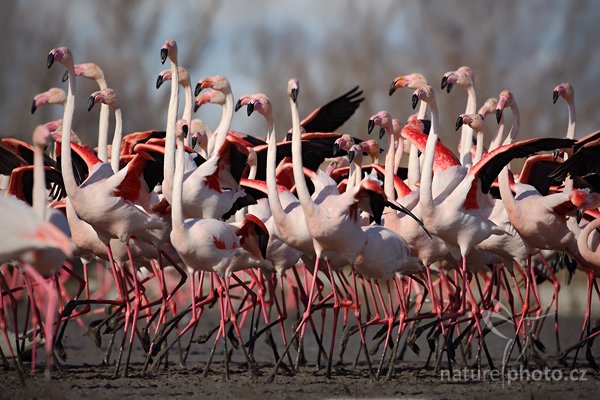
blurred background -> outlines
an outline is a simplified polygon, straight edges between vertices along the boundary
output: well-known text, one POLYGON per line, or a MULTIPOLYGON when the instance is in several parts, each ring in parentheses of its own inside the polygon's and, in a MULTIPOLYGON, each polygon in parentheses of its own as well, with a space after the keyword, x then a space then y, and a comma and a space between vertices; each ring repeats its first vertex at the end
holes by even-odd
MULTIPOLYGON (((600 128, 600 93, 597 88, 600 61, 597 40, 600 35, 600 2, 589 0, 468 1, 464 0, 423 1, 399 0, 360 1, 344 0, 267 1, 199 0, 105 0, 101 1, 47 0, 4 1, 0 17, 1 47, 0 78, 2 136, 17 136, 29 141, 33 126, 62 116, 62 107, 42 107, 33 116, 29 113, 32 96, 53 86, 67 88, 60 80, 65 68, 46 69, 46 57, 51 47, 70 46, 77 63, 94 62, 102 66, 109 86, 116 90, 123 110, 124 133, 149 129, 165 129, 169 84, 155 90, 156 75, 169 64, 161 65, 159 48, 168 37, 178 42, 180 65, 189 69, 193 84, 206 75, 223 74, 229 78, 235 97, 261 91, 272 99, 280 139, 291 125, 286 92, 287 78, 298 77, 301 83, 300 109, 301 116, 359 84, 366 99, 356 114, 339 131, 365 137, 368 117, 378 111, 387 110, 404 121, 411 113, 410 91, 401 91, 390 98, 387 90, 395 75, 422 72, 436 91, 441 114, 442 139, 455 150, 458 136, 454 131, 454 121, 466 104, 466 93, 457 87, 449 95, 439 90, 442 74, 468 64, 475 71, 478 106, 504 89, 512 90, 522 111, 522 137, 565 135, 567 123, 567 106, 563 103, 552 105, 553 86, 566 80, 574 84, 578 117, 577 138, 600 128)), ((99 106, 87 113, 87 97, 98 88, 88 79, 79 79, 74 129, 88 145, 96 142, 99 106)), ((266 129, 262 117, 247 117, 236 113, 231 129, 262 135, 266 129)), ((220 117, 220 107, 207 104, 195 114, 214 129, 220 117)), ((486 123, 488 141, 496 125, 492 117, 486 123)))

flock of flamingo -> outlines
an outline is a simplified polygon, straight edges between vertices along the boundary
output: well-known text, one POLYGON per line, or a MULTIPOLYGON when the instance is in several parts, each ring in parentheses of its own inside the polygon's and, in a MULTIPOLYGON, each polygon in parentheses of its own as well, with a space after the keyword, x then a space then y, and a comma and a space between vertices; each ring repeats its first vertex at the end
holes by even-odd
POLYGON ((278 141, 271 102, 264 94, 244 95, 235 103, 228 80, 220 75, 199 79, 193 96, 190 74, 178 65, 176 41, 167 40, 159 50, 162 63, 170 60, 170 68, 159 74, 156 88, 171 80, 166 129, 122 134, 122 116, 116 91, 108 86, 101 68, 93 63, 75 64, 74 54, 65 46, 49 51, 46 66, 63 65, 69 92, 55 87, 34 97, 31 113, 46 103, 64 106, 63 119, 36 126, 31 144, 9 137, 0 140, 0 230, 5 238, 0 243, 0 355, 4 366, 25 378, 26 349, 31 353, 30 373, 36 371, 36 347, 43 345, 47 372, 67 359, 62 337, 71 319, 100 347, 104 336, 110 336, 104 363, 115 365, 114 376, 128 375, 133 346, 140 345, 144 357, 143 372, 157 369, 175 344, 184 363, 190 349, 197 329, 205 331, 201 343, 213 343, 203 373, 208 374, 217 346, 222 343, 227 378, 231 354, 242 354, 249 373, 256 378, 260 366, 254 357, 255 343, 263 334, 273 351, 271 381, 279 369, 292 373, 305 363, 304 340, 308 327, 318 346, 317 366, 326 359, 326 377, 331 377, 336 343, 340 361, 351 336, 358 334, 360 341, 355 359, 366 363, 372 377, 392 376, 396 360, 407 346, 418 352, 416 339, 425 334, 436 366, 475 357, 477 365, 497 363, 485 342, 491 328, 486 316, 504 312, 506 317, 492 324, 509 326, 522 361, 539 360, 536 354, 545 349, 539 338, 544 318, 553 314, 556 343, 561 359, 584 348, 588 363, 598 369, 589 348, 600 330, 590 324, 593 293, 600 297, 597 279, 600 275, 598 165, 600 131, 575 140, 574 88, 567 82, 555 86, 552 100, 565 99, 570 113, 566 137, 518 140, 520 118, 516 98, 506 89, 477 108, 473 70, 465 66, 443 75, 441 88, 449 93, 455 85, 467 90, 466 110, 455 122, 461 136, 458 157, 442 143, 435 92, 420 73, 396 76, 389 90, 390 97, 400 88, 412 89, 412 108, 419 111, 404 124, 383 110, 372 116, 364 127, 387 138, 387 150, 374 139, 364 141, 336 131, 364 101, 357 87, 314 111, 301 122, 298 109, 299 81, 290 78, 287 88, 293 128, 278 141), (556 272, 563 267, 587 274, 587 305, 580 337, 560 352, 558 309, 560 285, 556 272), (89 96, 88 110, 101 103, 97 149, 81 143, 72 129, 77 81, 81 77, 95 80, 100 88, 89 96), (233 114, 245 106, 248 116, 256 112, 266 120, 265 139, 230 130, 233 114), (213 132, 191 113, 208 102, 222 106, 221 120, 213 132), (491 144, 484 146, 484 117, 494 113, 499 125, 491 144), (202 317, 211 306, 218 305, 220 324, 213 326, 202 317), (538 292, 542 284, 554 287, 551 301, 543 301, 538 292), (107 145, 110 110, 115 117, 113 145, 107 145), (178 120, 179 84, 185 93, 183 116, 178 120), (510 168, 513 158, 527 158, 520 173, 510 168), (504 109, 511 109, 512 125, 505 130, 504 109), (408 168, 401 167, 403 155, 408 154, 408 168), (119 349, 111 364, 112 347, 119 349))

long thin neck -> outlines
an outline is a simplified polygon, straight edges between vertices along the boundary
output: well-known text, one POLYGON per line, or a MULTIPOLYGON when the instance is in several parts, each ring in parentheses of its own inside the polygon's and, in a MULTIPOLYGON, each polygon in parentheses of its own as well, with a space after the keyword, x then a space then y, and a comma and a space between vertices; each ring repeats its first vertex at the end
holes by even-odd
MULTIPOLYGON (((409 187, 414 190, 417 188, 417 184, 420 180, 421 174, 419 158, 419 152, 417 147, 411 143, 409 155, 408 171, 407 178, 409 187)), ((425 119, 427 108, 427 103, 421 101, 419 108, 417 118, 421 120, 425 119)), ((399 165, 395 167, 396 172, 399 165)))
POLYGON ((115 108, 115 127, 111 151, 111 167, 115 173, 119 171, 120 155, 120 147, 122 139, 122 114, 120 108, 115 108))
POLYGON ((497 133, 490 144, 488 151, 492 151, 499 147, 500 147, 504 133, 504 128, 505 126, 503 117, 498 125, 497 133))
MULTIPOLYGON (((183 119, 187 122, 188 126, 191 126, 192 114, 192 100, 193 102, 192 93, 192 89, 189 80, 188 80, 182 84, 185 96, 184 102, 183 119)), ((188 134, 185 142, 186 145, 191 147, 191 134, 188 134)))
MULTIPOLYGON (((566 103, 568 104, 569 118, 569 123, 566 137, 569 139, 575 139, 576 117, 574 101, 572 98, 566 103)), ((573 189, 573 178, 570 176, 565 179, 565 191, 569 191, 573 189)), ((566 153, 564 156, 564 160, 568 159, 568 155, 566 153)))
MULTIPOLYGON (((510 167, 510 163, 504 167, 499 176, 500 195, 504 205, 508 212, 510 213, 517 210, 518 205, 510 188, 508 172, 510 167)), ((520 126, 520 116, 517 104, 514 100, 510 108, 513 114, 513 123, 510 131, 504 143, 505 145, 513 143, 519 132, 520 126)))
MULTIPOLYGON (((103 162, 107 162, 108 160, 107 148, 109 120, 109 106, 105 104, 101 104, 99 119, 98 151, 98 158, 103 162)), ((105 78, 97 78, 96 81, 101 91, 108 87, 105 78)))
POLYGON ((268 129, 267 138, 267 143, 268 147, 267 152, 266 179, 268 194, 268 200, 272 215, 276 224, 280 224, 282 222, 286 215, 281 204, 277 189, 276 176, 276 142, 274 122, 272 115, 268 115, 267 118, 268 129))
POLYGON ((183 178, 184 172, 184 144, 183 139, 177 139, 176 161, 175 170, 173 181, 171 212, 173 229, 181 229, 183 225, 184 221, 182 205, 183 178))
POLYGON ((312 212, 315 205, 308 190, 303 170, 303 166, 301 142, 301 135, 299 114, 297 104, 290 97, 290 103, 292 118, 292 162, 294 179, 297 193, 302 206, 306 214, 312 212))
POLYGON ((419 197, 422 211, 433 210, 434 206, 432 192, 432 178, 435 150, 438 138, 438 112, 435 100, 432 100, 429 104, 431 112, 431 127, 426 144, 425 154, 421 176, 421 183, 419 197))
POLYGON ((473 164, 475 164, 481 160, 483 153, 483 141, 484 137, 483 135, 483 131, 480 131, 476 133, 477 142, 476 143, 476 149, 475 156, 473 162, 473 164))
MULTIPOLYGON (((473 164, 471 153, 472 142, 473 136, 473 129, 466 124, 462 126, 461 133, 461 143, 460 160, 461 164, 465 166, 469 166, 473 164)), ((471 85, 467 87, 467 105, 465 111, 466 114, 474 114, 476 111, 476 97, 474 87, 471 85)))
POLYGON ((167 191, 172 184, 175 165, 175 143, 176 139, 175 135, 176 123, 179 101, 178 91, 179 87, 179 76, 176 56, 171 62, 171 72, 172 80, 169 105, 168 111, 166 132, 165 145, 164 174, 164 179, 163 186, 167 186, 167 191))
POLYGON ((225 105, 224 103, 221 119, 217 128, 213 133, 214 140, 212 143, 212 149, 209 145, 209 153, 211 156, 215 154, 224 142, 230 127, 233 116, 234 109, 233 102, 233 96, 230 91, 225 98, 225 105))
POLYGON ((79 189, 75 181, 71 153, 71 134, 73 115, 75 106, 76 80, 73 66, 71 65, 67 67, 68 75, 68 89, 67 98, 64 111, 63 119, 61 145, 61 170, 63 177, 66 191, 69 197, 73 198, 79 189))
POLYGON ((36 144, 34 146, 34 158, 33 171, 34 175, 33 188, 33 209, 40 219, 45 220, 46 208, 46 192, 43 149, 40 145, 36 144))
MULTIPOLYGON (((394 185, 394 176, 397 169, 394 158, 394 138, 392 134, 389 134, 388 137, 389 141, 388 148, 386 154, 385 160, 384 183, 384 187, 385 193, 388 199, 396 199, 394 185)), ((398 150, 402 151, 402 139, 401 136, 398 140, 398 150)), ((387 133, 391 133, 386 128, 387 133)))

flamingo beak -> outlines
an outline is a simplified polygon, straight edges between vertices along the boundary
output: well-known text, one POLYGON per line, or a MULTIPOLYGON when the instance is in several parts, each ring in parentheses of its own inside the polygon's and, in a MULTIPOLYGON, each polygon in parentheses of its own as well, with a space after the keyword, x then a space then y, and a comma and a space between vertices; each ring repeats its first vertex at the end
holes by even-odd
POLYGON ((88 111, 90 111, 93 107, 95 103, 95 96, 93 95, 89 97, 88 102, 88 111))
POLYGON ((499 124, 502 118, 503 110, 504 109, 497 109, 496 112, 496 119, 498 124, 499 124))
POLYGON ((448 80, 447 76, 443 76, 441 82, 441 88, 442 90, 446 88, 447 84, 447 80, 448 80))
POLYGON ((37 108, 36 101, 34 98, 31 105, 31 110, 30 108, 31 114, 34 114, 37 108))
POLYGON ((380 128, 379 135, 379 139, 382 139, 385 134, 385 128, 381 127, 383 128, 380 128))
POLYGON ((69 76, 68 74, 68 70, 66 70, 63 75, 61 79, 61 80, 63 83, 67 81, 69 76))
POLYGON ((393 81, 389 88, 388 95, 391 96, 392 96, 394 92, 395 92, 397 88, 396 87, 396 80, 393 81))
POLYGON ((162 84, 163 84, 164 80, 162 75, 160 74, 159 74, 156 81, 156 89, 159 89, 162 84))
POLYGON ((337 155, 337 154, 339 150, 339 144, 336 142, 334 142, 333 147, 333 154, 334 156, 337 155))
POLYGON ((450 93, 453 87, 453 84, 449 82, 447 82, 446 90, 448 94, 449 93, 450 93))
POLYGON ((194 106, 194 112, 198 112, 197 111, 200 107, 201 106, 197 103, 195 103, 194 106))
POLYGON ((372 134, 371 133, 375 126, 375 124, 374 120, 370 119, 368 122, 368 134, 372 134))
POLYGON ((348 151, 348 155, 347 155, 349 163, 353 163, 352 162, 355 156, 355 152, 351 150, 352 151, 348 151))
POLYGON ((168 50, 166 48, 162 48, 160 51, 161 61, 162 64, 164 64, 167 58, 168 54, 168 50))
POLYGON ((412 97, 412 109, 415 109, 418 103, 419 99, 420 98, 416 95, 418 94, 413 94, 412 97))
POLYGON ((463 116, 459 116, 456 121, 455 126, 455 130, 458 131, 461 127, 463 124, 463 116))
POLYGON ((197 137, 195 134, 193 137, 192 135, 191 142, 191 147, 194 148, 196 147, 198 138, 197 137))
POLYGON ((242 99, 240 98, 237 102, 234 109, 236 113, 242 106, 242 102, 241 104, 242 99))
POLYGON ((556 90, 554 90, 553 93, 553 103, 554 105, 557 101, 559 97, 559 92, 556 90))
POLYGON ((50 68, 53 64, 55 60, 54 55, 51 53, 49 53, 47 59, 47 68, 50 68))
POLYGON ((286 135, 286 141, 291 141, 292 139, 292 132, 288 132, 286 135))
POLYGON ((298 102, 297 101, 298 94, 299 92, 298 88, 292 88, 291 91, 291 97, 294 103, 298 102))
POLYGON ((252 102, 247 105, 247 115, 250 116, 254 111, 254 103, 252 102))
POLYGON ((431 121, 427 119, 424 119, 419 121, 423 124, 423 132, 428 135, 430 131, 431 127, 431 121))

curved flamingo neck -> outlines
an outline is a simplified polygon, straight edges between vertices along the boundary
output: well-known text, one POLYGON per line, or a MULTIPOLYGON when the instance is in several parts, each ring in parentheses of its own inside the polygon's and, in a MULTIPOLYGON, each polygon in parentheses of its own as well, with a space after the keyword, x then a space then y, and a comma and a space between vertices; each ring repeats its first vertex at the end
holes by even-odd
POLYGON ((433 165, 435 154, 436 145, 438 140, 438 112, 436 103, 434 98, 428 103, 431 111, 431 128, 427 139, 424 159, 423 164, 423 168, 421 172, 421 184, 419 194, 421 208, 425 213, 425 210, 433 211, 434 205, 432 191, 432 183, 433 165))
POLYGON ((301 204, 306 214, 311 213, 314 209, 315 205, 311 197, 306 184, 303 168, 300 122, 298 108, 297 104, 291 98, 289 98, 292 117, 292 162, 294 179, 297 193, 301 204))
MULTIPOLYGON (((419 155, 417 146, 411 144, 410 148, 407 178, 408 182, 408 186, 414 191, 417 187, 417 182, 419 182, 421 177, 421 166, 419 160, 419 155)), ((425 119, 427 108, 427 103, 421 101, 419 108, 417 118, 421 120, 425 119)), ((399 166, 399 165, 395 166, 395 172, 399 166)))
POLYGON ((221 119, 211 138, 214 137, 214 142, 212 142, 212 148, 209 143, 209 155, 214 155, 225 141, 228 132, 230 128, 231 123, 233 116, 234 109, 233 100, 233 96, 230 90, 225 96, 225 103, 223 106, 221 119))
POLYGON ((172 82, 171 87, 167 121, 165 144, 164 174, 163 183, 163 190, 170 191, 173 185, 173 176, 175 168, 175 147, 176 135, 175 131, 176 127, 176 121, 179 103, 179 96, 178 92, 179 86, 179 74, 177 62, 177 56, 175 55, 171 61, 171 76, 172 82))
MULTIPOLYGON (((391 133, 387 126, 386 129, 386 133, 388 133, 388 137, 389 141, 385 159, 384 182, 384 189, 386 196, 390 199, 396 199, 394 184, 394 177, 396 169, 395 161, 394 148, 394 137, 391 133)), ((398 146, 397 151, 402 152, 402 140, 401 136, 398 140, 398 146)))
MULTIPOLYGON (((474 132, 472 128, 466 124, 461 127, 461 144, 460 159, 461 165, 468 166, 473 164, 471 153, 472 141, 474 132)), ((472 114, 476 113, 476 96, 474 87, 471 83, 466 89, 467 93, 467 105, 465 110, 465 114, 472 114)))
MULTIPOLYGON (((570 98, 567 102, 569 115, 569 122, 566 137, 568 139, 575 139, 576 117, 574 99, 570 98)), ((565 180, 565 191, 569 191, 573 189, 573 178, 569 175, 565 180)), ((568 155, 565 153, 564 160, 568 159, 568 155)))
POLYGON ((276 178, 276 142, 274 121, 271 113, 266 116, 268 126, 267 141, 267 155, 266 178, 266 182, 268 194, 268 201, 274 221, 278 225, 282 223, 286 215, 281 204, 278 192, 276 178))
MULTIPOLYGON (((182 117, 187 123, 191 128, 192 112, 192 106, 193 100, 191 83, 189 77, 184 80, 181 84, 183 88, 185 96, 184 101, 184 108, 182 117)), ((191 147, 191 132, 189 132, 185 141, 186 146, 191 147)))
POLYGON ((46 192, 43 148, 38 144, 34 144, 33 151, 34 152, 33 169, 34 178, 33 183, 32 204, 34 211, 38 216, 40 218, 45 221, 46 213, 46 192))
POLYGON ((600 252, 595 252, 589 248, 589 238, 592 232, 600 226, 600 219, 595 219, 595 220, 587 224, 581 231, 578 236, 577 241, 577 248, 582 257, 589 263, 594 264, 592 265, 600 266, 600 252))
POLYGON ((500 147, 504 133, 504 129, 505 125, 504 123, 504 119, 502 116, 502 118, 499 124, 498 123, 498 128, 495 136, 490 144, 488 151, 490 152, 494 150, 499 147, 500 147))
POLYGON ((78 189, 74 176, 71 153, 71 133, 73 116, 75 104, 76 83, 75 82, 76 79, 73 65, 71 64, 66 66, 68 73, 68 89, 63 118, 61 145, 61 170, 65 186, 68 196, 72 199, 77 195, 78 189))
POLYGON ((171 211, 173 229, 182 229, 184 223, 184 219, 182 205, 183 177, 184 173, 184 152, 185 152, 183 139, 177 138, 176 160, 173 181, 171 211))
POLYGON ((111 167, 115 173, 119 171, 120 167, 120 147, 122 139, 122 114, 120 108, 115 108, 115 127, 111 151, 111 167))
MULTIPOLYGON (((502 169, 502 170, 499 176, 499 186, 501 198, 506 209, 509 214, 517 211, 518 204, 510 188, 509 176, 508 172, 510 167, 510 163, 502 169)), ((513 100, 510 107, 513 114, 513 121, 511 129, 504 143, 505 145, 513 143, 518 135, 520 127, 520 113, 516 101, 513 100)))
POLYGON ((483 144, 484 136, 483 131, 477 131, 476 134, 476 149, 475 156, 473 160, 473 164, 475 164, 481 160, 483 153, 483 144))
MULTIPOLYGON (((98 158, 103 162, 108 162, 108 151, 107 146, 108 138, 109 116, 109 106, 106 104, 101 104, 99 119, 98 152, 98 158)), ((101 90, 108 88, 106 81, 103 77, 101 77, 95 80, 101 90)))

